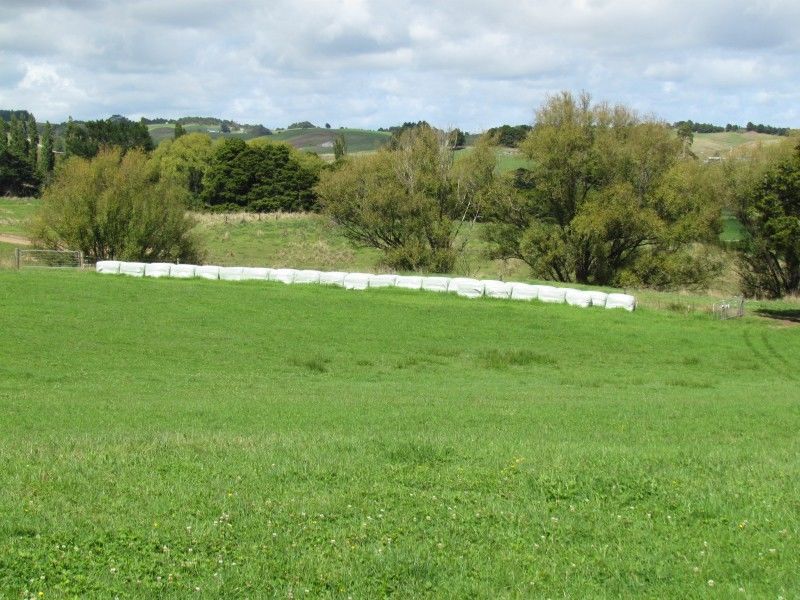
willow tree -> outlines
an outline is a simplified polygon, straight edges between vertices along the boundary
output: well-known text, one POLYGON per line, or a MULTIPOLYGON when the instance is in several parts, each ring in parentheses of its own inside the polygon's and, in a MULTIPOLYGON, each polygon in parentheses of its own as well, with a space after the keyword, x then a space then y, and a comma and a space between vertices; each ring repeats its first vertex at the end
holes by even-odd
POLYGON ((451 272, 461 249, 456 242, 463 230, 478 218, 485 195, 494 178, 495 154, 487 141, 483 141, 457 161, 446 133, 427 126, 409 128, 399 135, 394 146, 365 157, 353 157, 334 170, 323 172, 316 189, 322 208, 354 244, 381 249, 386 264, 398 270, 451 272))
POLYGON ((692 250, 692 243, 710 238, 718 226, 719 207, 696 162, 681 159, 682 144, 664 123, 643 119, 626 107, 592 103, 587 94, 576 97, 566 92, 548 99, 537 112, 535 125, 519 147, 533 166, 517 171, 502 192, 492 196, 488 205, 486 235, 495 257, 517 258, 527 263, 536 277, 560 281, 599 284, 643 283, 664 287, 675 284, 701 285, 718 269, 718 263, 692 250))

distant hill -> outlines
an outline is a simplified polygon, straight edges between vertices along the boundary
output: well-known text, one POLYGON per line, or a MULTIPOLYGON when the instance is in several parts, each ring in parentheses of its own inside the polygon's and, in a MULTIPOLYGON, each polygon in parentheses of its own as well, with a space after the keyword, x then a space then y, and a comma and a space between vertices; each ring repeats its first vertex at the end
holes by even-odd
POLYGON ((304 128, 296 129, 277 130, 272 135, 263 137, 270 140, 287 142, 296 148, 321 154, 333 154, 333 142, 337 135, 344 134, 348 153, 367 152, 376 150, 388 143, 391 136, 389 132, 347 128, 339 129, 315 128, 304 128))
POLYGON ((695 133, 693 139, 692 150, 699 158, 707 158, 717 156, 724 158, 732 149, 744 146, 754 146, 758 144, 770 144, 778 142, 785 138, 781 136, 759 133, 751 131, 731 131, 729 132, 705 133, 695 133))

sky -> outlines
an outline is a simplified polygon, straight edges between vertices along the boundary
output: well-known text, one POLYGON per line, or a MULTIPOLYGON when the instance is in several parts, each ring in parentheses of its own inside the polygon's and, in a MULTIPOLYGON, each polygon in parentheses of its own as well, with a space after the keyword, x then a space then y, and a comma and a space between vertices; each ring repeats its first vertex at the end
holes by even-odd
POLYGON ((0 5, 0 108, 27 108, 41 121, 105 118, 113 114, 140 117, 212 116, 276 128, 307 119, 318 125, 375 128, 424 119, 437 126, 477 132, 504 123, 533 123, 535 111, 548 96, 564 90, 590 93, 593 99, 625 104, 641 112, 670 122, 683 119, 722 124, 752 122, 800 128, 800 0, 423 0, 366 1, 358 0, 63 0, 1 0, 0 5))

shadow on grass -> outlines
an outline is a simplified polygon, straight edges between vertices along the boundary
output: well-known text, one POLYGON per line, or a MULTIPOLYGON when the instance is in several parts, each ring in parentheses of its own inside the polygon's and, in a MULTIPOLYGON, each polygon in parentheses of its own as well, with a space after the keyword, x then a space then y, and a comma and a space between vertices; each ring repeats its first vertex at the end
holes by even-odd
POLYGON ((768 318, 791 322, 800 324, 800 309, 759 309, 754 312, 760 316, 768 318))

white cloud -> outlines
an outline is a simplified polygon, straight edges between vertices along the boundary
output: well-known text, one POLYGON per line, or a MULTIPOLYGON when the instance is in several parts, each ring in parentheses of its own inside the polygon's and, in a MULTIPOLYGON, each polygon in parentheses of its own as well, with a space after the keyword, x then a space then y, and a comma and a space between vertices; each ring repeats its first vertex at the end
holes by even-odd
POLYGON ((800 4, 792 0, 586 0, 412 1, 364 0, 289 0, 223 2, 219 0, 77 0, 56 3, 45 0, 6 0, 0 8, 0 107, 29 107, 40 119, 95 118, 115 113, 156 116, 210 114, 278 126, 303 119, 340 125, 381 126, 418 119, 475 130, 505 122, 530 122, 535 107, 548 94, 564 89, 590 91, 596 98, 629 103, 639 110, 674 120, 685 118, 723 122, 761 121, 798 126, 795 94, 800 78, 800 40, 793 29, 800 20, 800 4))

